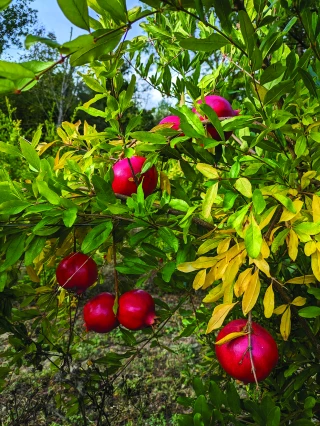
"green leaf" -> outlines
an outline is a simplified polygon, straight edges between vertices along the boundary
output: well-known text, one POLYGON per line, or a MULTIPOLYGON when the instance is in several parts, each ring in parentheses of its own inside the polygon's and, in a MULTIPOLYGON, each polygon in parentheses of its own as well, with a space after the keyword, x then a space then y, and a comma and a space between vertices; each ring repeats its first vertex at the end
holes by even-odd
POLYGON ((97 0, 97 2, 101 8, 109 13, 111 17, 115 22, 116 24, 125 23, 127 20, 126 2, 123 0, 97 0))
POLYGON ((0 78, 0 94, 4 94, 13 93, 15 89, 15 85, 14 82, 8 79, 4 79, 0 78))
POLYGON ((277 194, 273 194, 274 198, 275 198, 289 210, 290 212, 295 213, 296 213, 296 211, 293 204, 291 199, 284 196, 285 195, 277 194))
POLYGON ((279 247, 283 245, 286 237, 289 234, 290 230, 291 229, 287 228, 283 230, 275 237, 275 238, 272 243, 271 248, 272 253, 276 253, 278 251, 279 247))
POLYGON ((7 281, 7 272, 3 272, 1 273, 0 274, 0 292, 3 292, 4 289, 7 281))
POLYGON ((93 228, 86 236, 81 246, 81 248, 82 252, 86 254, 92 251, 97 249, 99 247, 106 241, 110 234, 113 228, 113 225, 111 221, 107 221, 109 222, 102 223, 93 228))
POLYGON ((150 132, 142 131, 139 131, 131 133, 131 137, 145 143, 156 144, 167 144, 167 141, 165 137, 159 134, 150 132))
POLYGON ((28 266, 32 264, 34 260, 42 251, 45 246, 46 242, 46 238, 44 237, 39 237, 37 236, 33 238, 33 239, 26 249, 25 258, 25 265, 28 266))
POLYGON ((99 30, 94 33, 100 39, 91 38, 91 42, 86 44, 70 56, 70 64, 73 66, 77 66, 84 65, 93 61, 101 58, 101 56, 111 52, 119 43, 123 34, 123 30, 122 29, 118 30, 99 30))
POLYGON ((300 74, 305 85, 308 89, 310 93, 311 96, 315 98, 318 98, 318 95, 316 86, 314 81, 310 74, 308 72, 301 68, 297 68, 298 73, 300 74))
POLYGON ((222 125, 217 115, 213 109, 208 105, 204 103, 203 103, 201 104, 200 105, 200 110, 203 111, 208 118, 214 126, 223 141, 225 140, 224 132, 222 128, 222 125))
POLYGON ((235 384, 228 382, 230 383, 227 384, 226 395, 228 406, 232 412, 236 414, 240 414, 242 410, 241 411, 240 399, 239 395, 234 385, 235 384))
POLYGON ((244 241, 245 241, 245 246, 250 257, 254 259, 258 257, 259 256, 262 244, 262 236, 261 231, 253 215, 251 213, 250 223, 247 229, 246 229, 244 241))
POLYGON ((251 59, 254 49, 255 45, 254 36, 254 28, 250 19, 248 15, 244 10, 240 10, 239 13, 240 28, 246 47, 246 52, 247 52, 250 59, 251 59))
POLYGON ((20 145, 22 153, 25 158, 29 164, 30 165, 37 171, 41 170, 40 169, 40 159, 36 150, 32 146, 32 145, 22 138, 20 138, 20 145))
POLYGON ((22 156, 21 152, 14 146, 8 143, 0 142, 0 152, 2 152, 10 155, 17 156, 22 156))
POLYGON ((37 182, 37 186, 40 194, 48 200, 50 204, 57 205, 61 204, 60 203, 60 197, 57 193, 50 189, 47 183, 48 182, 46 182, 42 180, 38 180, 37 182))
POLYGON ((220 49, 226 45, 230 44, 230 41, 226 39, 226 38, 219 34, 213 34, 206 38, 200 39, 192 37, 187 38, 181 41, 180 42, 180 46, 183 48, 194 51, 209 52, 213 52, 220 49))
POLYGON ((17 63, 10 62, 4 61, 0 61, 0 77, 2 77, 6 79, 15 80, 22 78, 34 78, 35 76, 33 72, 27 69, 21 65, 17 63))
POLYGON ((252 187, 250 181, 246 178, 240 178, 236 180, 234 187, 239 192, 246 197, 251 198, 252 196, 252 187))
POLYGON ((176 252, 178 251, 179 247, 179 241, 175 235, 174 234, 172 230, 166 227, 163 227, 158 230, 158 234, 161 239, 170 247, 176 252))
POLYGON ((304 154, 307 148, 307 140, 305 136, 304 135, 300 135, 302 136, 299 136, 294 147, 294 150, 298 158, 304 154))
POLYGON ((225 396, 218 386, 215 382, 211 380, 210 382, 209 389, 209 395, 211 402, 215 408, 220 409, 225 402, 225 396))
POLYGON ((211 412, 209 408, 208 404, 204 395, 199 395, 194 404, 193 408, 194 412, 201 415, 200 420, 201 418, 204 420, 204 424, 202 421, 201 424, 206 425, 208 425, 210 421, 211 416, 211 412))
POLYGON ((309 306, 299 310, 298 315, 305 318, 315 318, 319 316, 320 316, 320 307, 316 306, 309 306))
POLYGON ((4 263, 2 264, 0 268, 0 272, 4 271, 9 267, 16 263, 20 258, 24 251, 25 235, 20 233, 17 235, 12 236, 10 241, 7 247, 6 255, 6 259, 4 263))
POLYGON ((63 214, 62 218, 64 223, 66 227, 71 227, 75 222, 77 218, 77 214, 78 210, 77 207, 71 207, 69 208, 63 212, 63 214))
POLYGON ((0 214, 8 215, 12 215, 17 214, 21 212, 31 205, 30 204, 30 203, 20 200, 16 200, 6 201, 0 204, 0 214))
POLYGON ((218 190, 218 182, 213 185, 209 187, 205 196, 204 201, 203 199, 202 212, 203 216, 207 219, 211 216, 211 209, 214 202, 216 198, 218 190))
POLYGON ((80 73, 86 85, 95 92, 102 93, 106 92, 106 91, 96 79, 90 76, 83 74, 80 73))
POLYGON ((13 0, 0 0, 0 11, 4 10, 5 9, 9 6, 12 1, 13 0))
POLYGON ((275 80, 281 76, 285 72, 286 68, 281 62, 276 62, 275 64, 271 64, 263 73, 260 79, 260 83, 263 85, 267 83, 275 80))
POLYGON ((89 19, 88 6, 86 0, 57 0, 60 8, 68 20, 72 23, 78 27, 90 31, 89 19))
POLYGON ((52 48, 58 48, 62 45, 55 40, 48 38, 41 37, 33 35, 27 35, 26 39, 25 40, 25 47, 26 49, 30 49, 31 46, 39 42, 44 44, 52 48))
POLYGON ((99 176, 97 175, 93 175, 92 178, 92 183, 94 187, 97 197, 103 200, 107 203, 114 204, 117 200, 113 191, 112 188, 111 182, 108 182, 99 176))
POLYGON ((169 283, 174 272, 176 268, 176 263, 172 261, 170 262, 168 262, 164 267, 161 272, 162 276, 162 278, 165 282, 169 283))
POLYGON ((223 29, 229 34, 232 30, 232 21, 230 18, 230 14, 232 13, 232 9, 229 1, 214 0, 212 1, 215 11, 215 12, 218 18, 222 28, 223 29))
POLYGON ((263 196, 261 191, 258 188, 254 190, 252 198, 253 198, 253 205, 258 215, 262 213, 264 210, 266 206, 266 202, 263 196))
POLYGON ((264 105, 277 102, 284 94, 289 93, 294 86, 294 82, 291 80, 286 80, 277 84, 268 91, 264 99, 264 105))

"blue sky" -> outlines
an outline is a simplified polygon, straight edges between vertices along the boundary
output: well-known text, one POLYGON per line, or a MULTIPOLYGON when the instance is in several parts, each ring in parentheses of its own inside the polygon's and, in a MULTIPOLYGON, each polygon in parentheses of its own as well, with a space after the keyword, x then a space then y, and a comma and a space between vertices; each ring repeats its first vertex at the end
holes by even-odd
MULTIPOLYGON (((38 16, 40 23, 48 30, 46 31, 54 32, 57 37, 57 40, 62 43, 69 40, 71 27, 73 27, 73 38, 81 34, 87 33, 85 31, 72 25, 67 19, 64 15, 60 9, 56 0, 35 0, 32 4, 33 8, 38 10, 38 16)), ((130 9, 136 6, 143 5, 137 0, 127 0, 127 8, 130 9)), ((132 37, 138 35, 140 32, 139 26, 135 25, 130 32, 132 37)), ((92 15, 94 18, 94 11, 92 15)))

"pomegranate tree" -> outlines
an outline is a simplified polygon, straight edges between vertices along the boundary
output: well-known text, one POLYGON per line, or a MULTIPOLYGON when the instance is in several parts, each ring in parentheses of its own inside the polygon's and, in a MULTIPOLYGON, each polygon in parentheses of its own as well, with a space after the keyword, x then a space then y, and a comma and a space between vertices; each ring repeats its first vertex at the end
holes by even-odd
POLYGON ((84 307, 83 312, 85 324, 87 331, 94 331, 98 333, 105 333, 109 332, 115 328, 119 325, 119 323, 114 313, 113 308, 115 300, 115 296, 108 292, 104 292, 96 296, 87 302, 84 307))
POLYGON ((143 182, 142 186, 145 196, 150 195, 155 189, 157 185, 158 175, 156 168, 153 166, 144 173, 141 174, 142 167, 146 160, 145 157, 134 156, 129 159, 127 158, 121 160, 114 164, 113 168, 114 178, 112 183, 112 187, 114 192, 122 195, 131 196, 132 194, 137 192, 137 184, 140 184, 143 178, 143 182))
MULTIPOLYGON (((256 376, 258 381, 264 380, 271 372, 277 363, 278 359, 278 353, 277 344, 269 332, 257 323, 252 322, 251 329, 251 350, 249 347, 249 334, 234 339, 221 345, 216 345, 215 348, 217 359, 224 370, 232 377, 247 383, 256 382, 252 370, 252 365, 250 357, 250 349, 252 356, 252 360, 255 370, 256 376)), ((237 319, 229 323, 218 333, 217 342, 231 333, 238 332, 248 331, 248 321, 244 319, 237 319)))
POLYGON ((64 258, 59 264, 56 270, 56 277, 59 285, 65 289, 69 290, 73 290, 77 292, 77 293, 81 293, 94 284, 97 280, 98 274, 97 266, 92 258, 82 253, 76 252, 78 253, 73 253, 64 258))
POLYGON ((155 314, 155 304, 153 299, 151 295, 147 292, 143 290, 137 289, 129 291, 120 296, 119 300, 119 304, 117 317, 121 325, 131 330, 139 330, 152 325, 154 323, 156 315, 155 314))

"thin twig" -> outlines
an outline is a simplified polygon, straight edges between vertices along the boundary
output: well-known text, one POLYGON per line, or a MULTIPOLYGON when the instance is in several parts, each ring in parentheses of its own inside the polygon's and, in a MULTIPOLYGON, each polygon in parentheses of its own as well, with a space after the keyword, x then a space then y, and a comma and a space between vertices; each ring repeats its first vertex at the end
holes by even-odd
POLYGON ((248 348, 251 366, 251 370, 253 374, 256 385, 256 388, 258 392, 259 390, 259 386, 257 378, 256 371, 254 363, 252 349, 253 351, 252 342, 252 331, 253 333, 252 324, 252 313, 253 312, 249 311, 248 316, 247 328, 248 334, 248 348))

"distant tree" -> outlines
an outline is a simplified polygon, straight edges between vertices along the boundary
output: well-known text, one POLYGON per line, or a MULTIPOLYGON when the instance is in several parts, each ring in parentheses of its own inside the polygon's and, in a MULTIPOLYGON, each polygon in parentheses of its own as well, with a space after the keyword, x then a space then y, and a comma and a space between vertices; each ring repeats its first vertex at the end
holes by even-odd
POLYGON ((21 49, 22 45, 21 36, 25 36, 34 27, 37 22, 37 10, 31 8, 30 5, 34 0, 14 0, 11 5, 0 14, 0 57, 9 46, 15 46, 21 49))

